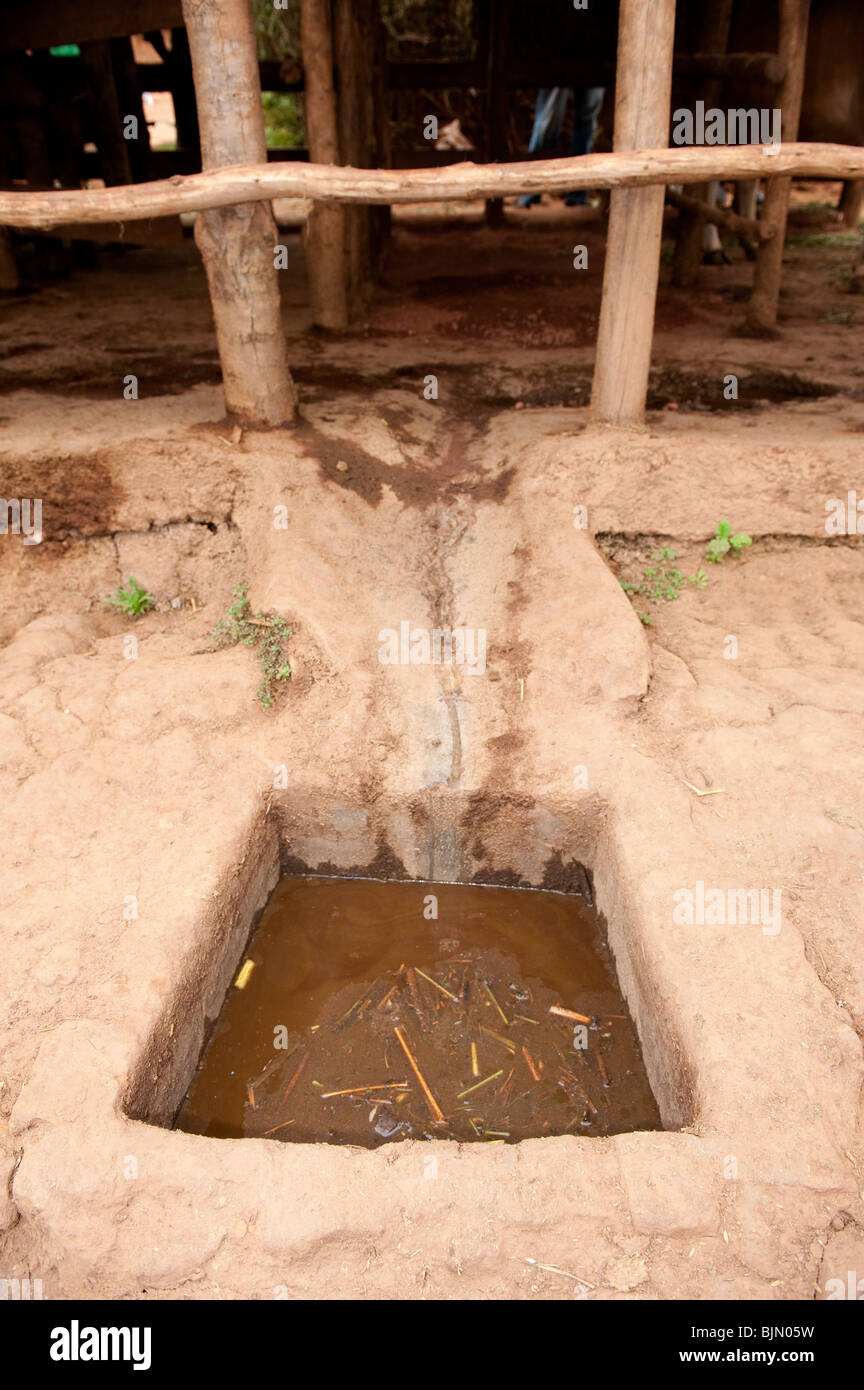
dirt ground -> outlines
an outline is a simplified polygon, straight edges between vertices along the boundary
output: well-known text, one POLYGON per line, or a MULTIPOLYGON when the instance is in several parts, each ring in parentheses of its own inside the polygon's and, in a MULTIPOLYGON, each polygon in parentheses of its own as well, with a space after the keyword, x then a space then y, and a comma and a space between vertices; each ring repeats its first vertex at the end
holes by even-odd
MULTIPOLYGON (((479 1169, 469 1186, 478 1227, 463 1227, 457 1175, 437 1183, 433 1210, 354 1232, 350 1153, 320 1158, 330 1209, 299 1252, 290 1233, 272 1237, 273 1282, 294 1297, 570 1298, 572 1267, 597 1298, 824 1298, 827 1279, 864 1268, 864 1143, 860 1107, 864 1018, 863 871, 864 558, 858 534, 826 535, 826 503, 864 489, 864 301, 847 291, 856 248, 824 204, 836 186, 798 187, 777 339, 757 342, 739 332, 752 268, 735 246, 687 292, 661 284, 648 419, 640 431, 598 428, 587 412, 602 273, 603 212, 546 203, 487 230, 479 208, 414 208, 398 217, 380 290, 358 330, 341 338, 310 331, 300 237, 288 227, 282 304, 302 406, 296 430, 238 438, 225 418, 205 280, 193 246, 107 246, 89 266, 8 299, 0 355, 2 495, 43 498, 43 543, 0 536, 0 769, 3 821, 0 1125, 0 1278, 42 1277, 49 1297, 266 1297, 269 1282, 242 1244, 264 1211, 233 1210, 227 1237, 215 1214, 212 1240, 131 1264, 120 1246, 132 1199, 121 1183, 94 1216, 85 1196, 93 1135, 81 1139, 80 1212, 59 1208, 58 1153, 94 1101, 45 1082, 86 1025, 123 1083, 168 998, 201 912, 218 910, 224 864, 245 862, 251 829, 283 764, 299 797, 331 794, 363 823, 343 814, 345 865, 368 863, 367 833, 393 848, 402 807, 422 790, 462 807, 467 848, 397 849, 409 877, 516 870, 507 808, 553 804, 612 837, 644 905, 646 956, 657 962, 658 996, 693 1075, 673 1141, 723 1140, 764 1115, 764 1147, 734 1191, 710 1174, 711 1202, 670 1215, 678 1158, 662 1147, 637 1163, 606 1140, 533 1140, 493 1162, 513 1172, 488 1210, 479 1169), (776 950, 674 932, 664 884, 688 885, 712 881, 783 888, 784 919, 776 950), (490 635, 487 676, 450 686, 415 668, 394 674, 377 663, 378 632, 406 620, 483 625, 490 635), (272 711, 257 705, 255 658, 241 647, 209 653, 209 635, 242 580, 257 606, 291 623, 291 686, 272 711), (625 596, 661 546, 674 548, 682 574, 707 574, 672 601, 625 596), (130 574, 155 595, 156 608, 132 625, 103 601, 130 574), (709 565, 704 550, 722 516, 753 538, 740 557, 709 565), (612 1205, 594 1209, 578 1188, 595 1154, 612 1205), (573 789, 573 765, 588 767, 590 808, 573 789), (588 246, 588 270, 571 268, 576 244, 588 246), (123 399, 127 375, 138 377, 139 399, 123 399), (739 377, 738 399, 723 399, 728 374, 739 377)), ((324 813, 302 856, 311 867, 330 858, 324 813)), ((184 1173, 200 1171, 203 1139, 176 1135, 184 1173)), ((145 1199, 162 1211, 159 1182, 182 1201, 181 1178, 160 1173, 145 1199)), ((552 828, 530 879, 561 846, 552 828)))

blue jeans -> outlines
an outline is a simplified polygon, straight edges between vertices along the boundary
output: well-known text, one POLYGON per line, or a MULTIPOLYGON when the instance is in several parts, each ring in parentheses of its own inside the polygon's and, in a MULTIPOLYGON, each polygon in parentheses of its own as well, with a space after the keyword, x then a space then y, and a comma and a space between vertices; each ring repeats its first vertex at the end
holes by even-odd
MULTIPOLYGON (((605 92, 604 87, 578 88, 572 89, 557 87, 539 90, 536 102, 534 123, 528 153, 554 156, 558 149, 568 101, 572 91, 574 102, 574 112, 570 154, 577 156, 589 153, 596 133, 599 114, 603 103, 605 92)), ((568 205, 584 204, 588 198, 584 190, 575 190, 566 197, 568 205)), ((521 196, 517 206, 525 207, 540 201, 539 194, 521 196)))

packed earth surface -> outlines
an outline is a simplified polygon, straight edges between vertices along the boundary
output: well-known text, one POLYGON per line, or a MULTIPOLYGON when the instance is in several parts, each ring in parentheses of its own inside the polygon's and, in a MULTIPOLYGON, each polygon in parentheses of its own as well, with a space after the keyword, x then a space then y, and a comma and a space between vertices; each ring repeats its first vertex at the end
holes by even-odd
POLYGON ((864 1135, 862 1131, 864 750, 864 552, 855 527, 826 532, 832 501, 864 494, 864 300, 848 291, 857 246, 826 205, 836 185, 796 187, 777 338, 749 339, 740 330, 752 269, 736 245, 687 292, 661 281, 646 426, 624 431, 592 423, 588 407, 602 273, 604 211, 548 200, 490 230, 479 207, 411 207, 397 216, 377 295, 355 332, 338 336, 310 330, 298 204, 278 208, 289 253, 282 284, 284 322, 301 404, 296 428, 256 434, 226 421, 206 283, 192 240, 105 245, 94 264, 6 298, 0 362, 0 443, 4 497, 43 498, 43 542, 0 536, 0 768, 4 811, 0 1041, 0 1278, 41 1278, 46 1297, 823 1299, 830 1280, 864 1268, 864 1135), (143 1087, 166 1085, 177 1000, 205 959, 202 941, 273 888, 274 872, 255 867, 271 839, 288 868, 563 888, 571 860, 589 866, 614 952, 632 926, 632 958, 617 962, 668 1132, 593 1138, 561 1136, 487 1150, 441 1141, 436 1181, 425 1180, 422 1141, 360 1151, 181 1135, 164 1128, 143 1087), (244 582, 255 611, 285 618, 291 672, 268 709, 256 697, 257 657, 242 644, 214 649, 211 633, 244 582), (403 623, 483 628, 489 635, 485 671, 381 664, 379 633, 403 623), (673 894, 700 882, 782 892, 782 925, 680 923, 673 894), (131 575, 155 598, 155 608, 133 621, 105 603, 131 575), (753 542, 714 565, 705 551, 723 517, 753 542), (633 592, 662 563, 681 571, 680 593, 633 592), (287 1173, 297 1205, 274 1212, 287 1173), (232 1163, 233 1144, 245 1145, 248 1183, 232 1163), (573 245, 587 246, 588 269, 573 269, 573 245))

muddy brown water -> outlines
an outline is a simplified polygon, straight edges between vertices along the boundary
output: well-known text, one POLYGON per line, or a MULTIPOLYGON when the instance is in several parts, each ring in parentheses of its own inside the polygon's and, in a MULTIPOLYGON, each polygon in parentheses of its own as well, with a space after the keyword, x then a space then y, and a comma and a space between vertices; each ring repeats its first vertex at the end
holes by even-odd
POLYGON ((413 1137, 501 1143, 566 1133, 597 1135, 662 1127, 634 1031, 596 915, 583 898, 570 894, 497 887, 314 877, 283 877, 264 910, 177 1118, 177 1128, 218 1137, 267 1137, 279 1141, 348 1143, 369 1147, 413 1137))

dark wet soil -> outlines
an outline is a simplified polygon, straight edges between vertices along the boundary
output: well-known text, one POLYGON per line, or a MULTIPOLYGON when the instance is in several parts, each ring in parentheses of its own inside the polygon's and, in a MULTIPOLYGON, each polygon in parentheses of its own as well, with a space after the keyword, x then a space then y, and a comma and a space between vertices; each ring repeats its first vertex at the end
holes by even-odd
POLYGON ((222 1137, 261 1136, 283 1141, 348 1143, 370 1147, 407 1138, 447 1138, 473 1142, 507 1142, 566 1133, 597 1135, 661 1127, 632 1025, 595 914, 577 895, 483 886, 287 877, 279 883, 256 931, 177 1120, 179 1129, 222 1137))

